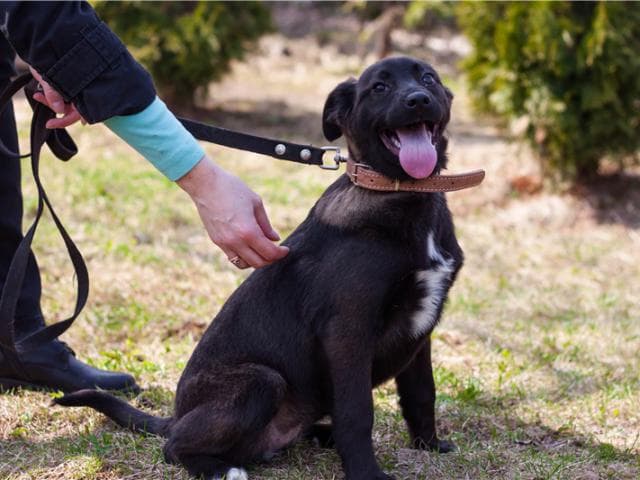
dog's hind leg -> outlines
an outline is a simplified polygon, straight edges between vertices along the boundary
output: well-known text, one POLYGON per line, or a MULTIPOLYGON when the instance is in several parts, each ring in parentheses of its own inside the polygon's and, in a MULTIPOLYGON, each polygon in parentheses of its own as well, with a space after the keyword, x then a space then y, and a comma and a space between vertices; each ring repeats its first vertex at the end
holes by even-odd
POLYGON ((331 424, 321 423, 315 423, 306 431, 305 437, 309 440, 317 444, 318 447, 323 448, 331 449, 335 448, 335 441, 333 437, 333 428, 331 424))
POLYGON ((192 378, 185 383, 182 393, 186 395, 207 392, 203 402, 181 417, 172 426, 163 451, 168 462, 183 464, 192 475, 210 478, 233 475, 239 480, 244 478, 241 469, 231 472, 231 468, 252 462, 263 455, 264 442, 259 441, 266 427, 279 409, 286 392, 286 382, 277 372, 267 367, 253 364, 247 364, 229 368, 220 368, 192 378))

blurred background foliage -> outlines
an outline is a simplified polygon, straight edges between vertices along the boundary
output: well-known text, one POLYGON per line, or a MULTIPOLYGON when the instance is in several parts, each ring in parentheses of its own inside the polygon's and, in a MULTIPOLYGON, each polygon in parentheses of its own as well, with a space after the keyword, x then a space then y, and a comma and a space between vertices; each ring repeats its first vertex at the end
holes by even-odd
POLYGON ((403 19, 404 24, 408 29, 426 31, 433 28, 444 25, 454 29, 457 26, 456 17, 455 3, 448 1, 422 1, 412 0, 407 6, 403 19))
MULTIPOLYGON (((317 11, 339 10, 358 18, 362 26, 357 43, 366 44, 367 52, 377 59, 395 52, 391 36, 394 31, 402 30, 427 37, 439 29, 465 33, 473 51, 460 63, 476 110, 493 115, 500 124, 531 144, 547 176, 581 180, 596 175, 602 159, 612 160, 621 166, 638 163, 640 142, 640 4, 617 2, 459 2, 414 0, 410 2, 331 2, 317 5, 317 11)), ((184 111, 193 107, 199 93, 229 70, 231 60, 242 58, 260 36, 272 30, 270 13, 278 5, 265 2, 120 2, 94 1, 95 8, 152 74, 163 98, 176 109, 184 111)), ((331 43, 331 29, 317 37, 331 43)))
POLYGON ((557 173, 573 179, 590 178, 597 173, 600 160, 607 157, 620 163, 627 161, 638 163, 640 140, 640 4, 601 1, 597 2, 527 2, 487 3, 465 2, 457 6, 457 19, 474 48, 472 54, 462 62, 468 78, 470 94, 477 108, 495 115, 505 123, 523 118, 526 124, 523 135, 534 148, 547 174, 557 173))
POLYGON ((269 8, 259 2, 180 2, 96 1, 92 3, 98 13, 120 37, 134 55, 151 73, 162 97, 175 108, 187 110, 193 107, 198 94, 205 91, 210 82, 218 80, 228 69, 232 60, 242 58, 245 53, 260 36, 271 29, 269 8))

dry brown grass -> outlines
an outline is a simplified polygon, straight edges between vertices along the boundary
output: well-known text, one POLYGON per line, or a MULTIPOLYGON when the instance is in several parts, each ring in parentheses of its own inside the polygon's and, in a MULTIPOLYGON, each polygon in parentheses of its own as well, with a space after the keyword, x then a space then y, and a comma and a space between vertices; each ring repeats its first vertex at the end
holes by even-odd
MULTIPOLYGON (((376 391, 375 443, 380 463, 400 479, 552 479, 640 479, 640 305, 637 294, 640 275, 638 219, 622 197, 602 205, 562 191, 521 196, 510 190, 509 178, 538 172, 526 148, 509 142, 469 113, 462 81, 452 81, 456 97, 451 132, 451 170, 485 167, 488 180, 477 189, 449 195, 467 261, 434 338, 440 429, 460 446, 458 454, 440 455, 406 449, 407 437, 391 385, 376 391)), ((100 126, 72 128, 82 153, 67 166, 47 157, 42 173, 54 202, 88 260, 92 281, 90 305, 66 338, 82 358, 98 366, 131 370, 147 390, 134 403, 159 414, 169 414, 176 381, 201 331, 245 274, 235 271, 205 237, 194 210, 185 197, 100 126)), ((21 392, 0 396, 0 479, 187 479, 185 472, 162 462, 161 439, 125 433, 89 410, 53 408, 46 393, 21 392)), ((260 54, 241 65, 222 84, 211 86, 211 119, 228 127, 322 144, 319 114, 326 95, 337 82, 360 69, 359 61, 301 39, 290 43, 291 56, 281 56, 282 37, 265 39, 260 54)), ((242 177, 264 197, 275 227, 285 235, 301 220, 334 174, 210 146, 206 147, 221 164, 242 177)), ((52 320, 70 311, 74 281, 52 224, 45 224, 37 235, 36 250, 41 262, 45 288, 44 308, 52 320)), ((255 479, 343 479, 336 454, 302 443, 250 474, 255 479)), ((28 119, 24 101, 17 102, 22 139, 26 139, 28 119)), ((34 190, 27 176, 28 211, 34 210, 34 190)))

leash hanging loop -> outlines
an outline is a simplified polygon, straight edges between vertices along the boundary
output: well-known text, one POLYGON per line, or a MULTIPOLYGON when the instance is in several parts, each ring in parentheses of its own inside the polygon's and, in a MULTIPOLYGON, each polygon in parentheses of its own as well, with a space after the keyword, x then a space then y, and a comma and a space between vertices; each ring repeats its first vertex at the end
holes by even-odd
MULTIPOLYGON (((38 194, 37 211, 32 224, 27 230, 17 248, 8 270, 4 285, 0 294, 0 352, 7 360, 12 370, 28 380, 29 376, 22 363, 19 354, 27 352, 56 338, 69 328, 82 310, 88 298, 89 286, 88 272, 81 254, 62 224, 45 192, 39 173, 40 153, 45 143, 49 146, 54 155, 62 160, 68 160, 77 152, 77 148, 64 129, 50 130, 46 128, 47 121, 55 116, 55 112, 33 100, 32 95, 38 86, 29 73, 14 80, 0 95, 0 110, 4 109, 15 93, 24 87, 26 96, 33 110, 30 135, 31 167, 38 194), (15 338, 14 323, 16 309, 23 283, 31 249, 31 244, 45 208, 49 210, 56 226, 65 244, 77 278, 77 292, 75 309, 72 315, 67 319, 42 327, 19 341, 15 338)), ((1 152, 12 154, 9 158, 21 158, 4 147, 1 152)))

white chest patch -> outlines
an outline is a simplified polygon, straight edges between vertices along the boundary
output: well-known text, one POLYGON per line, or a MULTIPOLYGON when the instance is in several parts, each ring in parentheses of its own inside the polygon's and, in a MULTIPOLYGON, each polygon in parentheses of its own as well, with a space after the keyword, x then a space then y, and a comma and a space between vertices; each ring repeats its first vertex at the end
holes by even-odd
POLYGON ((429 257, 436 265, 430 269, 419 271, 416 274, 416 281, 422 284, 426 291, 426 295, 421 299, 418 310, 411 316, 411 322, 412 334, 416 337, 420 336, 434 328, 437 320, 437 316, 440 306, 444 299, 446 293, 445 289, 454 270, 454 259, 445 259, 435 246, 433 231, 429 235, 427 243, 427 253, 429 257))

